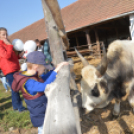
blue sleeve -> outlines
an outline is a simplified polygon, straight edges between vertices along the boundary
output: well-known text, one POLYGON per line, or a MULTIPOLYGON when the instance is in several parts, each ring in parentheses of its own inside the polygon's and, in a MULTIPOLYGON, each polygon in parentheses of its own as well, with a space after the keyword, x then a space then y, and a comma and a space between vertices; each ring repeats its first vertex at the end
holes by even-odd
POLYGON ((44 92, 45 89, 47 85, 48 84, 52 83, 56 78, 57 73, 53 71, 52 70, 51 74, 44 83, 39 82, 33 79, 28 79, 26 82, 24 88, 25 86, 25 88, 29 94, 34 95, 38 93, 36 92, 44 92))
POLYGON ((49 71, 48 73, 44 74, 43 73, 40 77, 45 81, 46 81, 46 79, 50 76, 53 71, 54 70, 49 71))

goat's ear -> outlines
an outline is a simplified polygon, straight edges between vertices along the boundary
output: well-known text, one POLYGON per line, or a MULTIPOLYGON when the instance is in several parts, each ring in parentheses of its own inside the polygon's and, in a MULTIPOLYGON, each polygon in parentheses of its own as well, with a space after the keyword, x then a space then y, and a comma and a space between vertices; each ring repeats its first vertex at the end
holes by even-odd
POLYGON ((105 93, 107 93, 107 82, 105 80, 101 80, 100 83, 101 88, 105 90, 105 93))

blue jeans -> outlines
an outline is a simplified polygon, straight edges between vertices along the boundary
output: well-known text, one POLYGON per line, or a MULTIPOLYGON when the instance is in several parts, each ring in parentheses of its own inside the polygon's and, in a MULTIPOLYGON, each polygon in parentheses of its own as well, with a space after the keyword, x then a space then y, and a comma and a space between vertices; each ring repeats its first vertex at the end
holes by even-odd
MULTIPOLYGON (((12 91, 11 90, 12 96, 12 105, 14 110, 17 110, 22 111, 26 108, 22 106, 22 102, 20 97, 19 92, 14 92, 11 88, 12 91)), ((9 83, 10 87, 11 87, 12 83, 14 78, 13 77, 14 73, 9 73, 11 74, 7 74, 6 77, 9 83)))
POLYGON ((39 127, 38 128, 38 134, 42 134, 43 132, 43 125, 39 127))
POLYGON ((8 87, 10 88, 10 86, 9 83, 6 81, 6 77, 2 77, 2 78, 0 78, 5 89, 8 90, 8 87), (8 87, 7 86, 8 86, 8 87))

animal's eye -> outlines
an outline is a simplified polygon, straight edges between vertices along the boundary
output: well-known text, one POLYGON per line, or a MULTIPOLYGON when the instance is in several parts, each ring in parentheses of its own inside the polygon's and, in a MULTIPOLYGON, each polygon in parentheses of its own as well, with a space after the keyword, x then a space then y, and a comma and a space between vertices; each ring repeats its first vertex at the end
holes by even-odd
POLYGON ((104 81, 100 81, 100 84, 101 88, 106 88, 107 87, 107 83, 104 81))

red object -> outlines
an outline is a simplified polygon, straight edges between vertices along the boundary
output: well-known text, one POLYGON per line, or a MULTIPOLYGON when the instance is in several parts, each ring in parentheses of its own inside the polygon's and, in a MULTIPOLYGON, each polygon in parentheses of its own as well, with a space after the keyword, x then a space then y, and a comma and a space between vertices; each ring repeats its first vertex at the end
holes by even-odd
POLYGON ((13 50, 13 45, 6 45, 1 39, 0 42, 0 67, 2 71, 4 74, 5 75, 12 73, 16 71, 19 71, 20 69, 18 58, 14 51, 13 50))
POLYGON ((23 72, 17 72, 13 75, 14 79, 14 82, 13 80, 12 87, 13 91, 18 92, 19 92, 20 89, 22 93, 24 98, 28 100, 32 100, 37 98, 45 94, 44 93, 44 92, 37 93, 36 95, 30 95, 27 91, 24 86, 27 80, 29 79, 33 79, 39 82, 43 83, 45 81, 43 79, 38 76, 38 74, 37 74, 33 76, 26 76, 21 73, 23 72))

